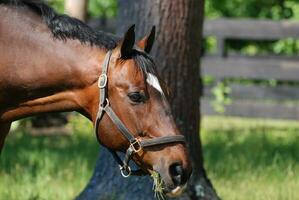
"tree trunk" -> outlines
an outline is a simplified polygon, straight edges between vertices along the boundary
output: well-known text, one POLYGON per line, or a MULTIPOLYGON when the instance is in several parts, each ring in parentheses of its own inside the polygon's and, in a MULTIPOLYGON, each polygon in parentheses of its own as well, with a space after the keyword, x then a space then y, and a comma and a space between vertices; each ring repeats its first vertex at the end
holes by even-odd
MULTIPOLYGON (((200 118, 199 103, 199 99, 202 86, 200 80, 200 61, 201 37, 203 18, 203 10, 204 0, 179 0, 175 1, 165 0, 154 1, 142 0, 137 1, 131 0, 119 0, 118 31, 119 35, 123 34, 128 27, 132 24, 136 24, 137 35, 141 38, 150 31, 152 25, 156 25, 157 31, 157 37, 152 54, 158 68, 160 74, 169 86, 172 92, 171 104, 173 113, 179 128, 186 137, 188 142, 193 165, 193 174, 187 192, 181 197, 176 199, 189 199, 214 200, 219 199, 204 170, 201 144, 199 136, 200 118)), ((105 149, 101 151, 93 177, 87 187, 81 194, 78 199, 110 199, 114 197, 117 199, 145 199, 154 199, 151 187, 151 180, 147 177, 140 178, 136 177, 131 177, 128 179, 124 179, 120 176, 115 163, 105 149)))
POLYGON ((87 8, 88 0, 65 0, 65 13, 71 16, 79 19, 83 21, 85 21, 87 16, 87 8))

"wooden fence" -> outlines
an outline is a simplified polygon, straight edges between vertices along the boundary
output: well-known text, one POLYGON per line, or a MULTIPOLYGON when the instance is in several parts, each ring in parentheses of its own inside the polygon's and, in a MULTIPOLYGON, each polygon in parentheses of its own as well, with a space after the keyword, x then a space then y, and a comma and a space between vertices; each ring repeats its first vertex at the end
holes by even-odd
MULTIPOLYGON (((268 41, 279 40, 288 38, 299 39, 299 23, 287 21, 268 21, 224 19, 217 19, 219 20, 205 21, 204 26, 204 37, 212 36, 216 38, 217 44, 217 52, 213 55, 205 55, 202 59, 202 75, 210 75, 215 78, 216 82, 222 81, 227 79, 266 80, 275 80, 285 84, 279 84, 274 87, 266 84, 240 84, 237 82, 230 82, 228 86, 232 89, 228 96, 232 101, 230 105, 224 105, 225 111, 222 115, 268 118, 295 119, 299 119, 299 57, 292 57, 272 55, 262 56, 249 56, 239 55, 235 53, 233 55, 226 51, 226 43, 227 39, 245 40, 268 41)), ((211 103, 213 100, 213 95, 211 91, 213 85, 204 87, 204 94, 201 100, 201 110, 204 115, 220 115, 214 109, 211 103)))

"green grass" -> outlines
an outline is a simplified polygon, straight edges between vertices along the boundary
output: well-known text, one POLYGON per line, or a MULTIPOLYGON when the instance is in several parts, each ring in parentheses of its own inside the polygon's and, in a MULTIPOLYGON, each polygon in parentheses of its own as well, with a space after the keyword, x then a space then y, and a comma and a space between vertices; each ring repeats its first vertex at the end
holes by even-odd
POLYGON ((10 134, 8 138, 3 152, 0 158, 0 200, 57 200, 72 199, 83 189, 91 175, 95 164, 99 147, 91 128, 91 124, 75 118, 71 120, 75 134, 71 136, 34 137, 21 133, 10 134))
POLYGON ((259 120, 232 118, 212 117, 203 119, 202 134, 202 139, 204 151, 206 169, 208 174, 219 194, 224 200, 269 200, 292 200, 299 199, 299 123, 295 122, 291 122, 267 120, 259 120))
MULTIPOLYGON (((213 117, 207 117, 202 120, 202 140, 204 151, 206 170, 220 196, 225 200, 294 200, 299 199, 299 123, 287 121, 267 120, 256 120, 235 118, 213 117)), ((3 152, 0 158, 0 200, 66 200, 74 198, 84 187, 92 174, 99 148, 92 129, 91 124, 75 116, 71 123, 74 129, 74 134, 69 137, 33 137, 21 132, 10 134, 8 138, 3 152)))

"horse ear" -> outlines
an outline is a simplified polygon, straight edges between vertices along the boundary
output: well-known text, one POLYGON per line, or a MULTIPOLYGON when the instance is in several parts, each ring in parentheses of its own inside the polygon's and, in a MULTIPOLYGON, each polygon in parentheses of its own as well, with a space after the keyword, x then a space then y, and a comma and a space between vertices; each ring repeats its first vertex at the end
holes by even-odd
POLYGON ((127 31, 124 36, 123 40, 121 44, 120 52, 121 54, 121 58, 125 58, 129 56, 131 54, 135 41, 135 24, 131 26, 127 31))
POLYGON ((149 53, 151 50, 152 49, 155 38, 155 26, 153 26, 149 35, 146 36, 137 43, 139 44, 137 44, 139 48, 143 49, 146 53, 149 53))

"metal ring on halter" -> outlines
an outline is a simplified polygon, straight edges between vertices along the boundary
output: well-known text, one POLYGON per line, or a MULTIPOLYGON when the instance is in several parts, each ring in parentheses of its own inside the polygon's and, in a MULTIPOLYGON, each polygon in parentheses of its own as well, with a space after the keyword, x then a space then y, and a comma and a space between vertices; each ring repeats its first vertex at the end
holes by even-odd
POLYGON ((101 109, 104 110, 109 106, 110 106, 110 103, 107 97, 105 100, 104 106, 102 105, 101 104, 101 109))
POLYGON ((142 150, 142 147, 140 141, 138 139, 134 139, 136 140, 134 141, 130 144, 130 148, 135 152, 133 153, 137 153, 142 150))
POLYGON ((132 172, 130 166, 124 167, 123 166, 119 166, 120 168, 121 175, 125 178, 126 178, 130 176, 132 172))

